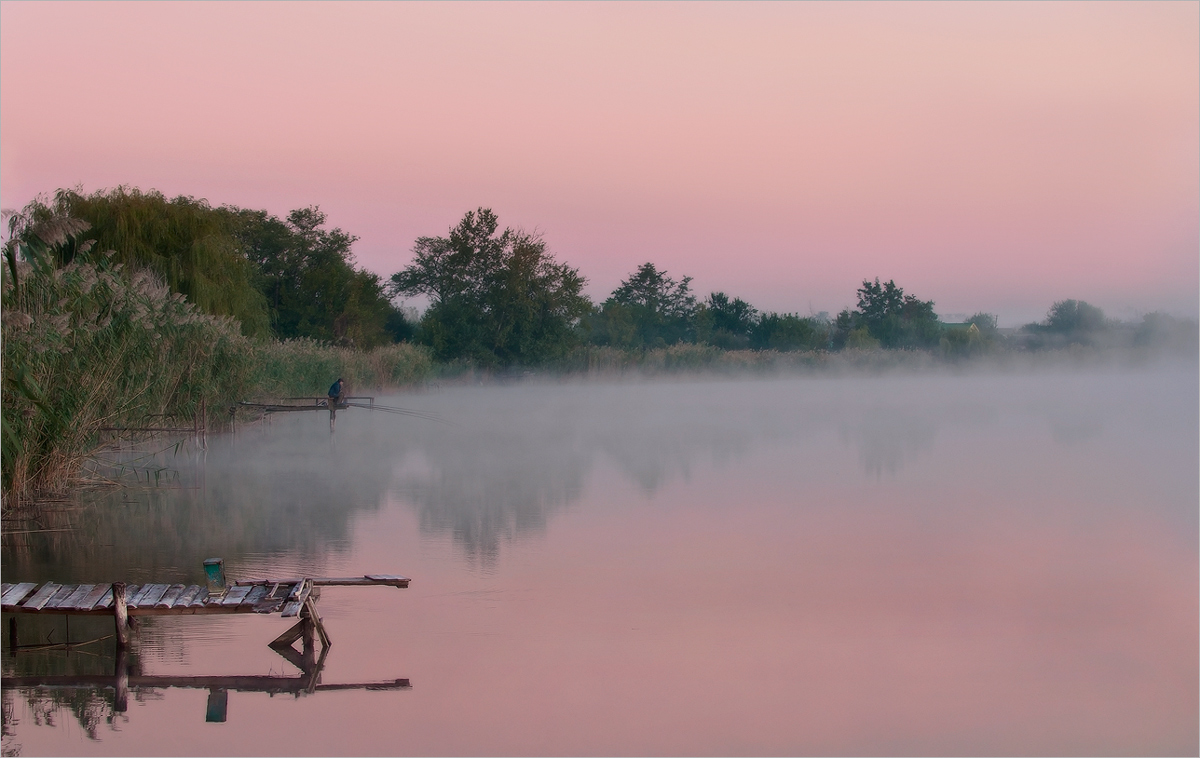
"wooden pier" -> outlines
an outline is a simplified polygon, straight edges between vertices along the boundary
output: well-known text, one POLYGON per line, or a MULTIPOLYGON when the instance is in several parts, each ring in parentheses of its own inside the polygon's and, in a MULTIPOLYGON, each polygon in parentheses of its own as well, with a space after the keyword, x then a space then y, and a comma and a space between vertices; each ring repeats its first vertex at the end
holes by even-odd
POLYGON ((237 406, 258 410, 264 413, 272 413, 326 410, 332 411, 346 409, 350 407, 360 407, 373 408, 375 398, 370 396, 343 396, 340 401, 331 407, 330 398, 326 397, 288 397, 262 401, 240 401, 237 406))
POLYGON ((306 654, 311 652, 314 633, 325 650, 332 644, 316 607, 321 587, 334 586, 376 586, 406 588, 410 580, 405 576, 376 574, 348 577, 298 577, 279 579, 251 579, 226 583, 220 559, 212 559, 204 564, 209 580, 207 585, 173 583, 127 584, 119 582, 106 584, 6 583, 0 585, 0 610, 14 615, 9 618, 10 649, 20 649, 17 638, 17 614, 110 616, 114 618, 118 648, 128 646, 132 620, 142 616, 236 614, 278 614, 284 618, 298 617, 298 622, 270 643, 274 649, 290 648, 296 640, 302 640, 306 654))
MULTIPOLYGON (((259 411, 265 415, 289 412, 305 412, 317 410, 328 410, 329 414, 331 433, 335 427, 337 411, 355 407, 374 408, 374 397, 366 396, 343 396, 337 401, 330 397, 290 397, 267 401, 239 401, 238 406, 259 411)), ((231 409, 231 417, 235 415, 236 407, 231 409)))
POLYGON ((425 419, 440 422, 440 418, 434 414, 397 407, 387 406, 375 403, 375 398, 370 396, 343 396, 339 402, 332 402, 330 397, 292 397, 269 400, 247 401, 240 401, 237 405, 230 408, 231 419, 235 418, 238 407, 260 412, 264 417, 275 413, 304 412, 328 410, 330 417, 330 429, 334 429, 337 411, 352 408, 357 408, 425 419))

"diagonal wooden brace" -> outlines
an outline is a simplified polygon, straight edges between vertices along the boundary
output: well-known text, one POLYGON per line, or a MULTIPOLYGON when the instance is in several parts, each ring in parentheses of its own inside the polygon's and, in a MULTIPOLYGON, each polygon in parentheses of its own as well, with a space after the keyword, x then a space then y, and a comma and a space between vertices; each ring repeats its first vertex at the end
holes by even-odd
POLYGON ((331 643, 315 605, 311 595, 304 601, 308 617, 314 625, 322 644, 323 649, 329 648, 331 643))
POLYGON ((284 632, 268 644, 272 647, 290 647, 295 641, 303 636, 306 620, 302 619, 284 632))

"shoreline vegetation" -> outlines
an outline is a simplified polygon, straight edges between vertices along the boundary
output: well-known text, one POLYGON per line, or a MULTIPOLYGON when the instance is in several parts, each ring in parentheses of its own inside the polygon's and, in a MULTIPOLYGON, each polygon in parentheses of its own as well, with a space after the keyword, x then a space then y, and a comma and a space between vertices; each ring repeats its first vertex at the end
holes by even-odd
POLYGON ((503 228, 489 209, 472 210, 444 237, 421 237, 414 246, 414 262, 386 281, 357 267, 350 250, 355 238, 339 229, 326 230, 324 215, 315 207, 294 211, 286 217, 120 187, 88 195, 62 190, 8 216, 0 299, 2 303, 2 480, 4 509, 74 486, 85 463, 99 449, 103 428, 144 426, 156 416, 193 421, 204 408, 206 427, 220 430, 238 399, 320 395, 341 375, 354 393, 400 389, 435 382, 506 381, 528 377, 581 378, 911 371, 1128 363, 1176 355, 1195 361, 1200 340, 1196 321, 1152 312, 1133 322, 1114 321, 1086 301, 1058 300, 1042 322, 1002 331, 991 314, 978 313, 961 323, 943 323, 933 307, 891 282, 864 280, 855 305, 834 316, 760 312, 744 300, 717 291, 700 300, 691 290, 689 276, 677 280, 646 262, 599 305, 581 295, 586 280, 579 271, 555 259, 538 235, 503 228), (399 297, 428 296, 431 306, 421 315, 396 304, 399 297))

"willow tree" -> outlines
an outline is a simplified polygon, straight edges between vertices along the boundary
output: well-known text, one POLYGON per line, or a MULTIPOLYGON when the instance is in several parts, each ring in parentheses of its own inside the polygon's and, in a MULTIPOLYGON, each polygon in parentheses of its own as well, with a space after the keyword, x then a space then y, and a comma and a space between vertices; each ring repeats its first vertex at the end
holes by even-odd
POLYGON ((50 201, 35 201, 25 212, 33 217, 63 215, 83 220, 91 227, 81 235, 97 251, 111 251, 111 261, 133 268, 151 270, 164 280, 172 291, 179 292, 205 313, 237 318, 245 335, 267 335, 269 331, 266 302, 254 285, 254 266, 243 254, 222 213, 204 200, 182 195, 171 199, 156 191, 143 192, 135 188, 119 187, 88 194, 73 190, 59 190, 50 201))

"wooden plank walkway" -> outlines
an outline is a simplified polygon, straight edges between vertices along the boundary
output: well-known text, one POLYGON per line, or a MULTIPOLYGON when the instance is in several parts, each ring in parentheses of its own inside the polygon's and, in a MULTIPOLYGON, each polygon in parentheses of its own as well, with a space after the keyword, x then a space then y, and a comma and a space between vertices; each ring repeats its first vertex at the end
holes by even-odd
POLYGON ((401 575, 373 574, 351 577, 294 577, 283 579, 256 579, 226 582, 220 560, 212 559, 204 564, 211 585, 186 585, 179 583, 150 583, 142 585, 127 585, 123 583, 99 584, 17 583, 0 585, 0 610, 13 615, 9 617, 10 648, 15 651, 21 647, 18 643, 17 614, 87 615, 109 616, 114 619, 118 649, 129 644, 134 618, 142 616, 252 613, 266 615, 278 613, 283 618, 299 617, 298 622, 270 643, 282 656, 304 669, 303 659, 292 654, 291 647, 298 639, 302 642, 306 656, 311 655, 315 638, 319 638, 325 651, 332 644, 316 607, 317 588, 328 586, 385 586, 406 588, 411 580, 401 575))
MULTIPOLYGON (((411 580, 399 575, 370 574, 357 577, 297 577, 281 579, 255 579, 234 581, 222 592, 213 595, 205 586, 161 583, 126 586, 126 604, 129 616, 219 614, 239 613, 280 614, 285 617, 294 616, 311 596, 313 587, 332 586, 386 586, 406 588, 411 580)), ((113 615, 114 599, 111 584, 61 584, 49 582, 40 585, 26 582, 0 585, 0 609, 7 613, 30 613, 84 615, 113 615)))
POLYGON ((331 409, 328 397, 288 397, 275 400, 253 401, 241 401, 237 404, 242 407, 259 410, 265 413, 272 413, 319 410, 341 410, 351 407, 374 407, 374 396, 343 396, 341 400, 331 409))

